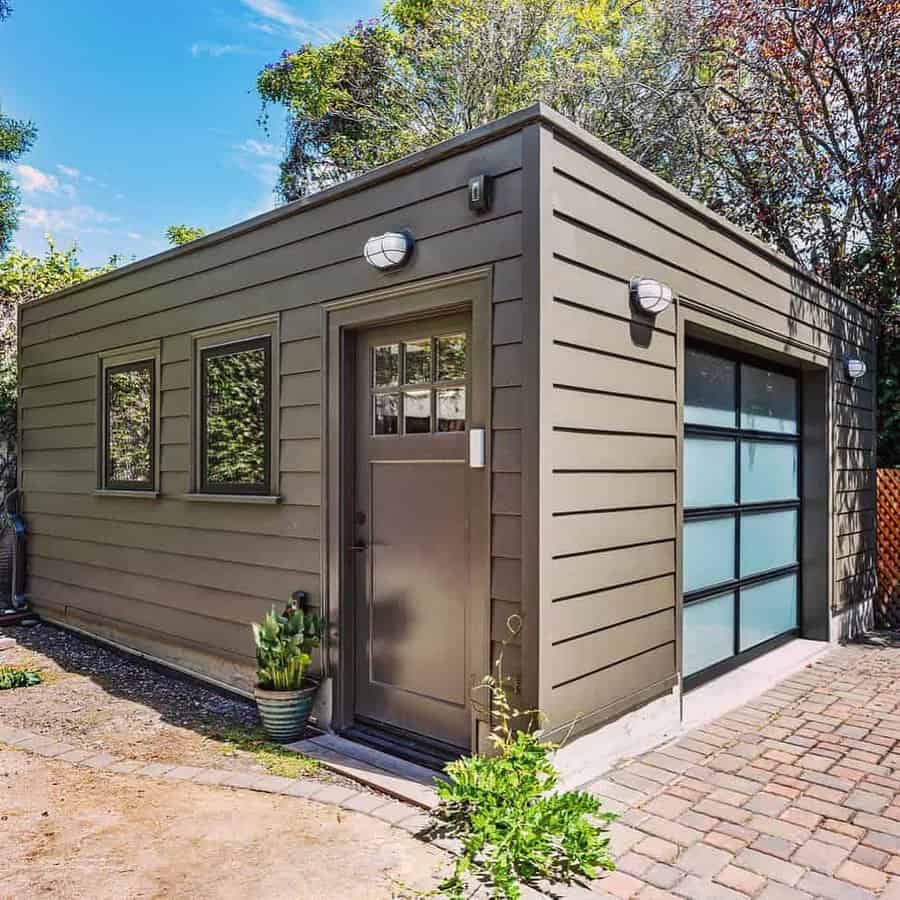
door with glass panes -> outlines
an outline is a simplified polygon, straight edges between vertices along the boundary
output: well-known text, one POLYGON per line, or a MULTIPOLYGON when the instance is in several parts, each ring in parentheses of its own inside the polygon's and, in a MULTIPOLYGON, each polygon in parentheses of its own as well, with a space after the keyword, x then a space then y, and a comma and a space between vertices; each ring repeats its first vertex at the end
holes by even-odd
POLYGON ((358 723, 398 729, 459 748, 468 748, 470 741, 467 674, 467 601, 469 586, 467 427, 469 400, 469 353, 470 315, 460 314, 370 329, 360 333, 357 340, 357 435, 354 552, 357 560, 355 717, 358 723))
POLYGON ((795 373, 766 361, 699 344, 688 344, 685 357, 683 532, 683 673, 687 688, 771 647, 797 631, 799 625, 800 547, 800 419, 799 382, 795 373))

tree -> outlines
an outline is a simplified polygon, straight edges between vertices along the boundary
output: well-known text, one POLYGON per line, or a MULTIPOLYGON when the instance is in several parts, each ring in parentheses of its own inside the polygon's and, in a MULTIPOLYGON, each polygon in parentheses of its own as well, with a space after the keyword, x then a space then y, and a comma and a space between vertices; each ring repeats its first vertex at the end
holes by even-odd
POLYGON ((732 220, 763 237, 792 259, 874 306, 881 323, 879 397, 879 462, 894 465, 900 463, 900 380, 898 282, 900 267, 900 6, 892 0, 804 0, 790 5, 768 0, 709 0, 703 14, 687 29, 696 36, 696 77, 707 85, 705 114, 712 202, 732 220))
MULTIPOLYGON (((4 115, 0 108, 0 165, 15 163, 22 154, 29 150, 36 138, 37 132, 33 123, 14 119, 4 115)), ((0 254, 7 250, 18 223, 19 191, 9 172, 0 167, 0 254)), ((13 12, 7 0, 0 0, 0 22, 13 12)))
POLYGON ((17 308, 21 303, 41 297, 112 270, 120 260, 113 256, 106 265, 95 268, 84 267, 77 259, 78 250, 75 245, 64 251, 57 248, 48 236, 48 246, 43 258, 20 251, 13 251, 0 260, 0 440, 9 444, 15 441, 16 431, 17 363, 17 308))
POLYGON ((203 236, 207 233, 204 228, 182 224, 177 224, 168 227, 166 231, 166 237, 173 246, 180 246, 203 236))
POLYGON ((695 143, 691 137, 691 118, 699 107, 689 95, 698 89, 672 61, 676 19, 659 14, 661 10, 690 0, 646 0, 634 3, 606 0, 390 0, 382 17, 359 23, 335 41, 319 46, 307 44, 263 68, 256 85, 263 103, 263 122, 271 104, 284 106, 288 116, 288 138, 278 189, 285 200, 292 200, 465 131, 540 99, 585 127, 690 190, 698 184, 695 143))

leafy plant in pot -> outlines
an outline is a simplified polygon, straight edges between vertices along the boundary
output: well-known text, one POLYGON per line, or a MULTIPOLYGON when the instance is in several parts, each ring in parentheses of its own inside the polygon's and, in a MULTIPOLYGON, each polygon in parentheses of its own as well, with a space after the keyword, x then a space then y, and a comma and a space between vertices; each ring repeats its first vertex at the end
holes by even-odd
POLYGON ((273 608, 263 621, 252 625, 256 647, 257 677, 255 696, 262 723, 268 735, 276 742, 287 743, 298 739, 306 727, 318 684, 305 678, 305 673, 310 663, 312 650, 320 645, 324 629, 324 619, 302 607, 306 595, 298 591, 280 614, 273 608))

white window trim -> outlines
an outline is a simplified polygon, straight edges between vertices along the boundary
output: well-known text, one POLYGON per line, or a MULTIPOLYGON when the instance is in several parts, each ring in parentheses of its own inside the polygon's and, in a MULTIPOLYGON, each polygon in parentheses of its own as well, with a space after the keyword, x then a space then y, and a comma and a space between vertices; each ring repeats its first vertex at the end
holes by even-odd
POLYGON ((110 496, 143 499, 157 499, 160 493, 161 419, 161 340, 155 340, 121 348, 103 351, 98 354, 97 425, 97 487, 94 493, 99 496, 110 496), (154 443, 153 450, 154 464, 152 488, 148 490, 112 489, 106 487, 106 373, 109 368, 140 362, 152 362, 154 374, 154 443))
POLYGON ((182 499, 192 501, 259 504, 280 502, 280 316, 275 314, 205 329, 192 334, 190 433, 191 441, 189 492, 182 495, 182 499), (201 492, 200 487, 202 437, 201 433, 200 396, 202 350, 267 337, 271 340, 270 361, 271 370, 270 413, 270 483, 266 494, 234 494, 201 492))

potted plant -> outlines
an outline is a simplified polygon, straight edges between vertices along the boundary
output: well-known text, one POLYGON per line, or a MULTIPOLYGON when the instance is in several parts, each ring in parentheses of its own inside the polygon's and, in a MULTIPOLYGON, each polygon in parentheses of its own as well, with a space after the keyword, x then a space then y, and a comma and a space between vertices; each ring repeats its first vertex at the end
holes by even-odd
POLYGON ((287 743, 297 740, 305 729, 318 685, 305 679, 305 672, 311 661, 311 651, 320 645, 325 623, 320 616, 303 609, 304 593, 296 592, 281 614, 273 608, 261 623, 252 625, 256 647, 257 677, 255 696, 262 723, 268 735, 276 742, 287 743))

